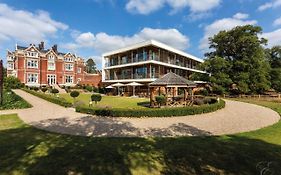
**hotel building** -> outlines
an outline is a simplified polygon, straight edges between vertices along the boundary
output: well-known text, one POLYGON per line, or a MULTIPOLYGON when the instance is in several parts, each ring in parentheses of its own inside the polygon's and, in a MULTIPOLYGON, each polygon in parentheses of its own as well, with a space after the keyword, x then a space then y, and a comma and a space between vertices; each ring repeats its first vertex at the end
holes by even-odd
MULTIPOLYGON (((193 72, 204 73, 206 72, 198 69, 197 66, 204 61, 203 60, 167 45, 157 41, 153 40, 149 40, 123 48, 103 54, 102 57, 102 82, 106 85, 110 85, 116 83, 120 83, 127 84, 125 83, 135 82, 143 84, 143 86, 138 87, 138 92, 148 94, 148 84, 154 81, 169 72, 173 72, 179 75, 188 79, 193 72)), ((124 89, 129 93, 131 92, 130 86, 124 89)))
POLYGON ((101 74, 89 74, 84 71, 85 64, 83 58, 79 57, 74 54, 70 53, 62 53, 57 51, 57 45, 55 45, 50 49, 45 50, 43 41, 36 47, 33 43, 28 47, 17 46, 13 52, 9 51, 7 53, 7 75, 17 77, 23 83, 28 86, 43 86, 49 85, 51 86, 56 85, 73 86, 77 84, 84 84, 96 86, 100 85, 101 79, 101 74))

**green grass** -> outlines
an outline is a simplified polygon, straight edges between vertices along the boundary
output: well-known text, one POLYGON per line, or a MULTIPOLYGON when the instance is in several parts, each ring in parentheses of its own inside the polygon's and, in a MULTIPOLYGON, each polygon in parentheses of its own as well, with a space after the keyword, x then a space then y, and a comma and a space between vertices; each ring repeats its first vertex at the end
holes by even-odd
MULTIPOLYGON (((251 132, 227 136, 160 138, 92 138, 62 135, 39 130, 23 124, 16 115, 2 115, 0 118, 0 174, 62 174, 118 174, 122 175, 139 174, 206 174, 241 174, 245 175, 260 174, 256 169, 256 165, 260 162, 273 162, 270 167, 278 175, 281 171, 280 167, 281 163, 281 122, 266 128, 251 132)), ((269 107, 276 110, 281 114, 281 105, 273 102, 263 102, 251 101, 251 102, 269 107)), ((267 167, 263 163, 261 167, 267 167)))
POLYGON ((15 92, 9 91, 4 90, 3 95, 3 105, 0 106, 0 110, 15 109, 20 109, 27 108, 31 107, 31 105, 19 96, 14 93, 15 92))
MULTIPOLYGON (((136 109, 145 108, 144 106, 140 105, 138 105, 138 103, 145 102, 149 102, 149 99, 143 98, 135 98, 125 97, 107 96, 103 96, 101 101, 96 105, 93 102, 93 106, 102 107, 121 108, 127 108, 136 109)), ((88 105, 90 100, 91 94, 80 94, 79 97, 76 98, 77 101, 81 101, 85 104, 83 105, 88 105)), ((69 102, 73 103, 73 98, 68 94, 60 94, 60 97, 62 97, 66 99, 69 102)))

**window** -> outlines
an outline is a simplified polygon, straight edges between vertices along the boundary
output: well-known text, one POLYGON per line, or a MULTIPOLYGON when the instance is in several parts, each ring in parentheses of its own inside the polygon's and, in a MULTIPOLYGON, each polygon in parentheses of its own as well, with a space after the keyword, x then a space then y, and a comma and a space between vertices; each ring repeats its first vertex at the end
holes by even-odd
POLYGON ((30 68, 38 68, 38 60, 27 60, 27 67, 30 68))
POLYGON ((48 70, 55 70, 55 63, 53 62, 48 62, 48 70))
POLYGON ((65 64, 65 70, 69 71, 73 71, 73 64, 65 64))
POLYGON ((69 62, 73 62, 73 58, 71 57, 66 57, 65 56, 64 61, 69 62))
POLYGON ((14 57, 10 55, 7 57, 8 62, 9 61, 13 61, 14 59, 14 57))
POLYGON ((73 76, 66 75, 65 83, 73 83, 73 76))
POLYGON ((28 74, 28 83, 37 83, 38 81, 38 74, 28 74))
POLYGON ((7 69, 9 70, 13 70, 14 68, 14 63, 12 62, 8 62, 7 65, 7 69))
POLYGON ((49 61, 53 61, 55 58, 55 56, 53 55, 49 55, 48 58, 49 61))
POLYGON ((81 68, 78 68, 77 73, 81 73, 81 68))
POLYGON ((37 52, 33 52, 29 51, 28 53, 27 51, 27 56, 30 57, 36 57, 37 58, 38 57, 38 53, 37 52))

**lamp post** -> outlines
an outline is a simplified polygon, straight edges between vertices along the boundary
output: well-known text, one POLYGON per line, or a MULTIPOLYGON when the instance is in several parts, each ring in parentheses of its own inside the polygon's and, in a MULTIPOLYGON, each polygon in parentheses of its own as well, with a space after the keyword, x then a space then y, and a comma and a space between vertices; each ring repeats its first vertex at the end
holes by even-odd
POLYGON ((3 105, 3 77, 4 79, 3 75, 4 77, 3 73, 4 69, 3 68, 3 62, 4 61, 0 60, 0 105, 3 105))

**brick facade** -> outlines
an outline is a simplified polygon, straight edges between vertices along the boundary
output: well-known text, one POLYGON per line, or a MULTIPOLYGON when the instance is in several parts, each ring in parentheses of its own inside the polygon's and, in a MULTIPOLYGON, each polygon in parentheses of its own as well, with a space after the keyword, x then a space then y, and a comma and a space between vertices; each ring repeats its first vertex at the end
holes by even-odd
POLYGON ((78 84, 83 85, 88 85, 99 86, 101 81, 101 74, 89 74, 84 71, 85 66, 84 59, 75 55, 71 53, 62 53, 57 51, 57 46, 55 45, 50 49, 45 50, 43 41, 37 47, 33 44, 28 47, 17 46, 14 52, 8 51, 7 54, 7 76, 14 76, 20 79, 21 82, 28 86, 34 86, 53 85, 55 84, 69 86, 74 86, 78 84))

